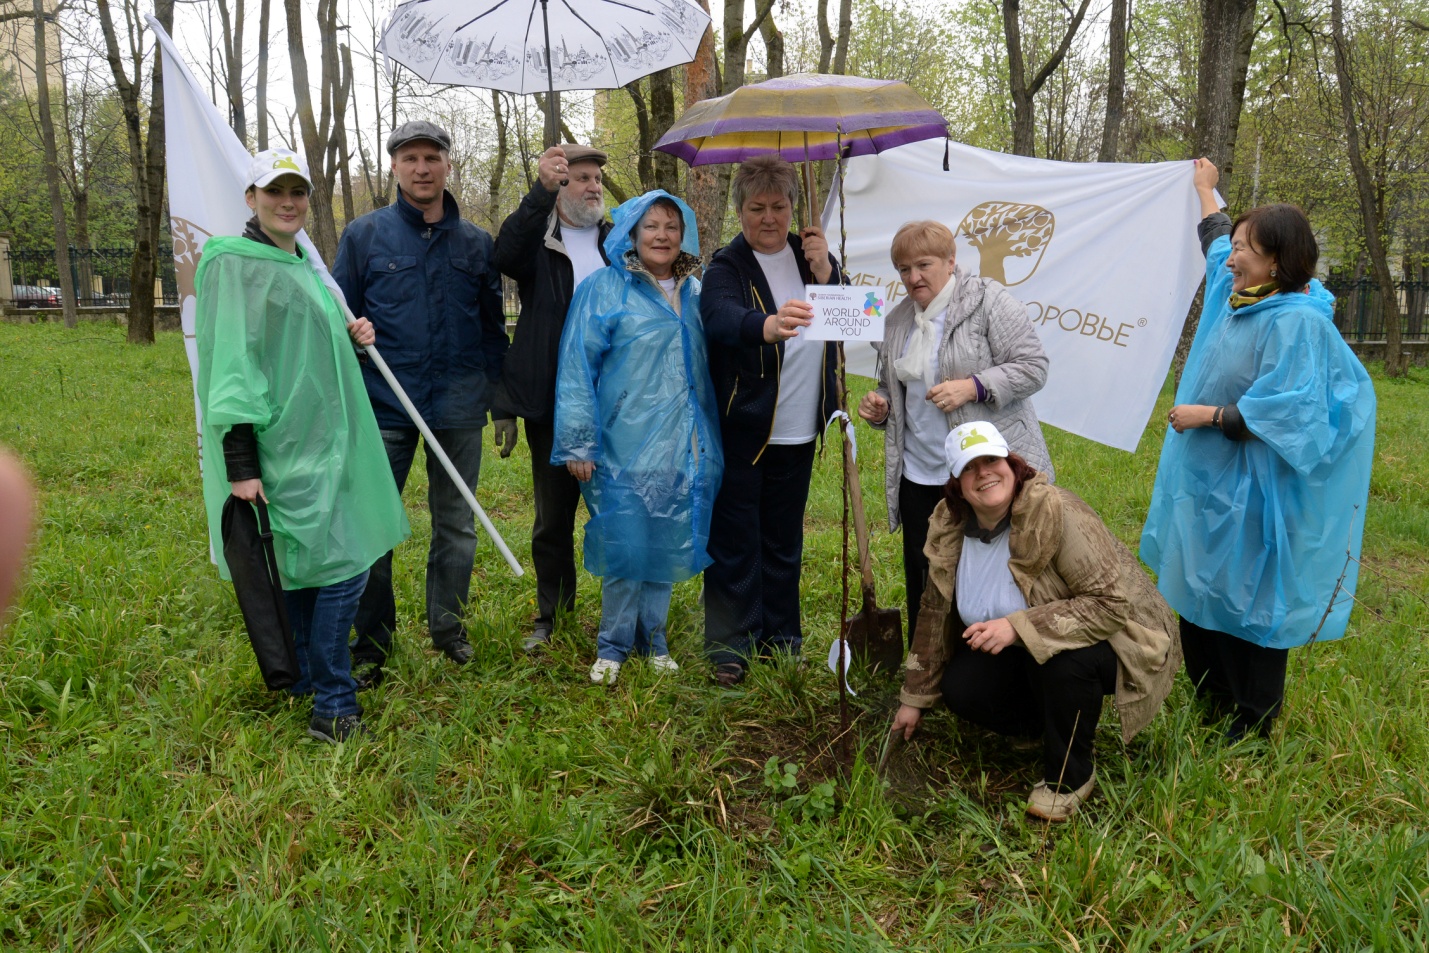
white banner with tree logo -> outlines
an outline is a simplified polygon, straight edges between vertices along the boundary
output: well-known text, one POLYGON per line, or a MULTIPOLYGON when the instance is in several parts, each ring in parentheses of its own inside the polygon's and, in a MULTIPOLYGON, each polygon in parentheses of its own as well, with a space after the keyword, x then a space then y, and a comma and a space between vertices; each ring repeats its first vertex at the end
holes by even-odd
MULTIPOLYGON (((159 22, 153 16, 145 17, 158 42, 163 61, 165 138, 169 206, 182 327, 195 388, 195 410, 200 443, 202 439, 201 411, 197 398, 197 350, 194 321, 196 303, 194 277, 206 238, 216 235, 241 235, 252 213, 244 199, 251 155, 197 82, 159 22)), ((341 293, 304 230, 296 237, 323 280, 341 301, 341 293)))
MULTIPOLYGON (((1051 361, 1048 383, 1033 399, 1040 420, 1112 447, 1135 451, 1166 377, 1186 315, 1205 271, 1195 228, 1200 218, 1191 161, 1144 164, 1065 163, 994 153, 954 143, 949 146, 949 170, 943 172, 944 142, 927 141, 848 161, 844 186, 849 282, 884 287, 890 307, 906 294, 888 254, 893 236, 904 222, 936 218, 956 235, 956 262, 972 273, 999 280, 1026 305, 1051 361)), ((849 371, 873 376, 876 356, 868 344, 848 347, 849 371)), ((838 195, 834 191, 824 214, 832 248, 839 235, 838 195)))

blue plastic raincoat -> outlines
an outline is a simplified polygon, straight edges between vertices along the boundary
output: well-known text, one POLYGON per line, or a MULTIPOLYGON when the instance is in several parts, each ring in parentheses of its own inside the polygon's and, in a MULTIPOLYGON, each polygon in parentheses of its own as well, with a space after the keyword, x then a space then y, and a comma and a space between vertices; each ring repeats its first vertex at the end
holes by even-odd
POLYGON ((584 565, 593 575, 651 582, 678 582, 701 572, 711 561, 707 553, 711 510, 723 471, 722 451, 698 296, 698 235, 693 211, 683 202, 657 189, 618 206, 604 247, 612 264, 588 277, 578 288, 567 316, 560 348, 552 462, 594 461, 594 475, 581 488, 591 518, 585 528, 584 565), (685 221, 681 252, 673 270, 678 284, 670 298, 644 268, 635 250, 633 232, 646 211, 660 196, 674 199, 685 221))
POLYGON ((1205 307, 1176 395, 1176 404, 1237 405, 1254 439, 1236 443, 1212 427, 1166 434, 1140 553, 1159 578, 1158 587, 1176 612, 1195 624, 1276 649, 1303 645, 1313 636, 1333 598, 1334 606, 1316 640, 1334 639, 1344 635, 1353 601, 1372 463, 1376 399, 1368 374, 1331 322, 1333 297, 1314 279, 1306 293, 1282 293, 1232 312, 1228 304, 1232 277, 1226 266, 1231 239, 1221 236, 1208 249, 1205 307), (1352 552, 1341 593, 1334 587, 1346 565, 1346 551, 1352 552))

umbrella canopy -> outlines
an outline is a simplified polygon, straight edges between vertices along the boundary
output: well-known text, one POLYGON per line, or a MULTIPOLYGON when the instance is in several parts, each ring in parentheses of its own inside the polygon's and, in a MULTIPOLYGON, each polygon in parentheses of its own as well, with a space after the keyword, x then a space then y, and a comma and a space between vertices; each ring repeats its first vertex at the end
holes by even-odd
POLYGON ((840 134, 845 157, 870 154, 915 141, 948 136, 947 121, 905 82, 838 75, 796 74, 742 87, 725 96, 701 101, 686 111, 653 148, 679 157, 692 166, 741 162, 756 155, 776 153, 789 162, 837 158, 840 134))
POLYGON ((383 53, 429 82, 491 88, 516 93, 617 88, 656 71, 691 61, 711 18, 690 0, 426 0, 409 0, 397 6, 377 46, 383 53))

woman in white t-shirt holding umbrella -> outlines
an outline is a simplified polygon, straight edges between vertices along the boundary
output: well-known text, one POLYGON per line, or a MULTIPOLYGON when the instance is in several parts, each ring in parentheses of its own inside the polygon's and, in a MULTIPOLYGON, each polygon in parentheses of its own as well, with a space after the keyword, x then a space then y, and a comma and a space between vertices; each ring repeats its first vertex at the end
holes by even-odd
POLYGON ((804 516, 817 437, 837 405, 835 344, 808 340, 799 331, 811 323, 812 311, 803 291, 807 284, 839 283, 840 276, 821 229, 810 225, 797 234, 790 232, 800 182, 793 165, 770 154, 744 161, 734 175, 732 190, 742 232, 715 254, 706 272, 701 300, 726 461, 723 482, 714 506, 709 548, 713 564, 705 570, 706 648, 717 683, 727 687, 743 681, 749 661, 779 652, 798 655, 802 643, 799 598, 804 516))

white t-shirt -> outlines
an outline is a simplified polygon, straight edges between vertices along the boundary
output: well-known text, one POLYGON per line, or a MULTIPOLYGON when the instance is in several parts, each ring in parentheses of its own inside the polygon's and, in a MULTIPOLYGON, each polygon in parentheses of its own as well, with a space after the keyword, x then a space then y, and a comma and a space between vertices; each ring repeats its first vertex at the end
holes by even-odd
MULTIPOLYGON (((944 449, 944 442, 949 431, 947 415, 927 399, 927 379, 938 380, 938 347, 930 350, 929 363, 931 372, 928 377, 906 382, 905 421, 903 444, 903 474, 911 483, 930 486, 941 486, 946 483, 949 475, 944 449)), ((935 340, 941 342, 947 317, 945 309, 932 319, 935 340)))
POLYGON ((1016 584, 1008 565, 1010 557, 1009 545, 1010 533, 1009 527, 987 544, 972 536, 964 537, 961 557, 957 568, 956 599, 958 613, 965 625, 1002 618, 1028 607, 1025 598, 1016 584))
POLYGON ((598 247, 599 233, 599 224, 584 228, 575 228, 562 221, 561 226, 561 238, 574 271, 573 291, 589 275, 606 266, 598 247))
POLYGON ((656 279, 657 283, 668 295, 674 292, 676 285, 676 280, 673 276, 662 279, 656 279))
MULTIPOLYGON (((786 340, 773 428, 768 443, 779 445, 797 445, 812 441, 817 434, 820 392, 825 342, 808 340, 800 334, 786 340)), ((770 287, 773 300, 763 303, 770 313, 777 311, 788 299, 805 300, 805 287, 792 246, 786 245, 780 252, 770 255, 755 251, 755 256, 770 287)))

